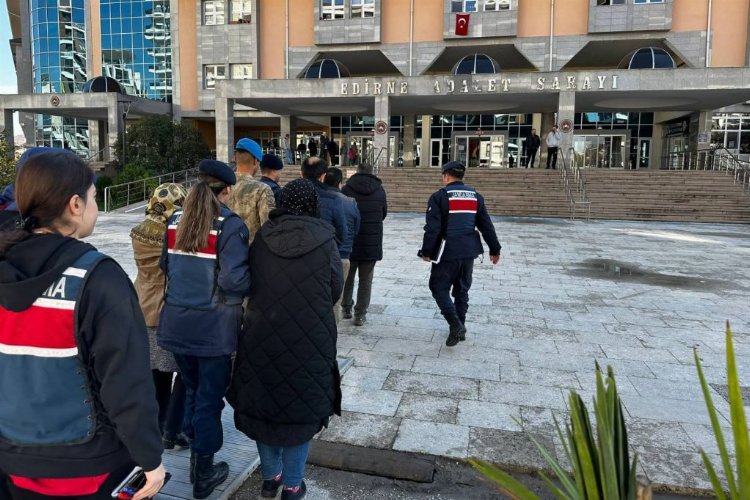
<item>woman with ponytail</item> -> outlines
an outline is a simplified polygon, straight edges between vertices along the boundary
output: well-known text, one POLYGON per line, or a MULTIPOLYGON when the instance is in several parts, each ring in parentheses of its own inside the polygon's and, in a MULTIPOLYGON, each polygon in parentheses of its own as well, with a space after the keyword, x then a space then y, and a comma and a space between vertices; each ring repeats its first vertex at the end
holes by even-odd
POLYGON ((183 431, 190 441, 191 455, 190 479, 193 483, 193 497, 200 499, 205 498, 228 477, 228 465, 224 462, 214 463, 213 459, 224 443, 221 417, 224 396, 230 380, 231 356, 236 350, 242 319, 242 303, 250 288, 250 276, 248 262, 249 232, 241 218, 229 210, 225 204, 237 179, 228 164, 213 160, 203 160, 199 165, 199 181, 188 194, 181 211, 177 211, 169 220, 162 257, 162 267, 167 277, 165 304, 162 310, 157 335, 158 345, 174 354, 186 389, 185 415, 183 421, 183 431))
POLYGON ((66 497, 104 500, 137 464, 146 471, 147 482, 134 498, 138 500, 156 495, 165 479, 154 389, 149 372, 148 337, 136 294, 127 274, 112 260, 80 240, 92 234, 98 216, 93 173, 81 159, 69 152, 46 152, 31 156, 17 175, 14 194, 20 219, 17 230, 0 233, 0 431, 0 497, 25 500, 66 497))

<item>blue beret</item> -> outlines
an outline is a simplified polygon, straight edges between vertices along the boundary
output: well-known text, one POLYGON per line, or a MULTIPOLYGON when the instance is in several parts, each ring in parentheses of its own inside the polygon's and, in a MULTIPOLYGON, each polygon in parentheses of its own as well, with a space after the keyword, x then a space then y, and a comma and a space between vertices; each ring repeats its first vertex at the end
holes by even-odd
POLYGON ((225 163, 215 160, 205 159, 200 162, 198 166, 199 172, 201 174, 211 176, 219 180, 228 185, 236 185, 236 176, 233 170, 225 163))
POLYGON ((246 138, 241 138, 237 143, 234 150, 244 151, 249 153, 259 161, 262 159, 263 153, 260 145, 256 142, 250 139, 246 138))
POLYGON ((442 168, 442 172, 444 173, 449 170, 455 170, 461 172, 465 172, 466 168, 464 164, 458 161, 450 161, 445 164, 444 164, 442 168))
POLYGON ((35 147, 25 150, 17 162, 16 167, 16 173, 18 173, 28 160, 30 158, 33 156, 44 153, 63 153, 76 154, 71 151, 66 149, 61 148, 41 147, 35 147))
POLYGON ((279 157, 273 154, 264 154, 260 162, 261 169, 262 168, 275 170, 279 170, 283 169, 283 163, 279 157))

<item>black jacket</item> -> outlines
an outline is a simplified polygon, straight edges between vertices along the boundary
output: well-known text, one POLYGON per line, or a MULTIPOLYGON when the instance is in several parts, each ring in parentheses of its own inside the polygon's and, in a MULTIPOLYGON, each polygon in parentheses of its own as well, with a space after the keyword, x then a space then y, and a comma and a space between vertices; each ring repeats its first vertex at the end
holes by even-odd
POLYGON ((289 215, 281 209, 273 211, 250 247, 250 265, 253 284, 245 317, 232 379, 227 398, 235 410, 235 427, 253 439, 272 446, 295 446, 310 440, 327 422, 332 413, 340 414, 341 393, 336 353, 337 330, 332 308, 342 291, 343 283, 342 267, 331 226, 326 222, 316 218, 289 215))
MULTIPOLYGON (((80 361, 93 396, 97 422, 92 440, 80 444, 60 446, 16 446, 0 439, 0 472, 26 477, 61 478, 87 476, 111 472, 134 461, 148 471, 156 468, 161 462, 162 445, 157 419, 158 412, 149 362, 147 331, 135 291, 125 272, 112 259, 105 259, 92 270, 85 283, 77 309, 78 315, 76 319, 80 361)), ((54 235, 36 235, 13 246, 0 260, 0 306, 11 311, 25 311, 78 257, 95 248, 75 239, 54 235)))
POLYGON ((540 136, 536 135, 529 134, 526 138, 525 147, 527 151, 534 151, 538 150, 541 144, 540 136))
POLYGON ((0 210, 0 232, 8 231, 16 229, 16 222, 19 218, 19 213, 16 211, 0 210))
POLYGON ((361 215, 360 230, 355 238, 350 260, 361 261, 382 260, 383 256, 382 248, 383 242, 383 221, 387 215, 387 198, 380 179, 374 175, 358 173, 349 178, 341 192, 348 196, 355 198, 361 215))

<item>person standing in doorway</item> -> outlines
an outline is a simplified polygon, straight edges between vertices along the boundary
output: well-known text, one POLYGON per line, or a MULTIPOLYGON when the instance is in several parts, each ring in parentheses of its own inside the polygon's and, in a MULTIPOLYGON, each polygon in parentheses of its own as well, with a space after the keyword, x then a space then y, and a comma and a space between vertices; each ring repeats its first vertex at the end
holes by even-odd
POLYGON ((297 151, 298 159, 300 162, 304 161, 307 148, 305 144, 304 139, 301 139, 299 144, 297 147, 297 151))
POLYGON ((242 218, 250 232, 250 243, 264 222, 268 220, 268 214, 276 205, 273 192, 269 186, 253 177, 258 171, 263 155, 262 150, 259 144, 249 138, 241 138, 235 146, 235 156, 237 176, 237 182, 231 191, 231 195, 227 203, 231 210, 242 218))
POLYGON ((357 142, 352 142, 352 143, 348 150, 347 154, 349 165, 352 166, 356 164, 358 153, 358 149, 356 143, 357 142))
POLYGON ((555 169, 557 161, 559 147, 561 139, 561 134, 558 130, 557 126, 553 125, 552 129, 547 135, 545 140, 547 147, 547 154, 546 169, 555 169))
POLYGON ((285 134, 284 138, 282 139, 282 143, 284 158, 284 162, 289 165, 294 163, 293 158, 292 146, 290 136, 289 134, 285 134))
POLYGON ((354 324, 359 327, 366 322, 366 316, 370 303, 373 277, 375 264, 383 258, 383 221, 387 215, 387 198, 380 179, 374 175, 372 165, 360 164, 355 175, 351 176, 342 189, 342 193, 355 199, 359 208, 361 219, 360 229, 354 240, 350 261, 350 269, 346 278, 342 302, 342 314, 345 319, 352 318, 352 307, 354 314, 354 324), (359 278, 356 305, 353 301, 354 289, 354 281, 358 274, 359 278))
POLYGON ((469 297, 468 293, 471 285, 474 259, 484 253, 479 232, 489 246, 490 261, 494 264, 499 263, 501 247, 492 222, 484 204, 484 199, 474 188, 462 183, 467 168, 459 161, 450 161, 442 167, 443 188, 433 194, 429 199, 422 247, 418 254, 424 261, 433 262, 429 282, 431 292, 449 326, 449 334, 445 346, 453 346, 465 339, 466 329, 465 325, 469 297))
POLYGON ((532 128, 530 134, 526 137, 525 144, 526 153, 525 164, 525 168, 534 168, 534 164, 536 159, 536 156, 541 144, 540 138, 535 128, 532 128))
POLYGON ((308 143, 308 148, 310 157, 314 157, 318 156, 318 146, 314 138, 312 137, 311 137, 308 143))

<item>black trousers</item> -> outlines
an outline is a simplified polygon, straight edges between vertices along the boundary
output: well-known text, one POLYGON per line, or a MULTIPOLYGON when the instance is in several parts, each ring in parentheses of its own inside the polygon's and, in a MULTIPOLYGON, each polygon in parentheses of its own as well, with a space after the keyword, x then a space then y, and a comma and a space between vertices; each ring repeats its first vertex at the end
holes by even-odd
POLYGON ((471 286, 474 258, 445 261, 432 265, 429 283, 429 287, 436 302, 441 312, 446 318, 456 315, 462 318, 466 315, 468 308, 469 295, 468 293, 471 286))
POLYGON ((152 375, 156 391, 156 395, 159 408, 159 425, 162 432, 172 437, 181 432, 184 412, 186 392, 181 375, 177 374, 173 385, 173 373, 169 372, 163 372, 156 370, 152 370, 152 375))
POLYGON ((547 159, 546 166, 547 169, 551 168, 555 169, 557 161, 558 153, 558 147, 548 147, 547 159))
POLYGON ((537 150, 538 149, 529 149, 527 152, 526 165, 525 165, 528 169, 529 165, 533 169, 536 158, 537 150))

